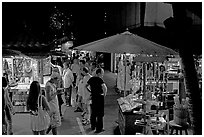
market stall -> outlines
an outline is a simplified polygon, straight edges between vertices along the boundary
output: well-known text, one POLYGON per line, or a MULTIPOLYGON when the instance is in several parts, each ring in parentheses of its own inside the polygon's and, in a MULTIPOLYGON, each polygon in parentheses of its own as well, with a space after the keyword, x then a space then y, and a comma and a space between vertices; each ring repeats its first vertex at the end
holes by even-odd
MULTIPOLYGON (((46 76, 51 74, 51 69, 49 65, 50 60, 48 59, 50 58, 44 59, 42 59, 43 62, 40 61, 42 60, 35 59, 25 56, 8 56, 5 58, 4 56, 3 61, 3 73, 7 74, 8 76, 9 83, 17 83, 17 86, 11 87, 10 88, 9 92, 10 98, 12 102, 16 113, 18 113, 27 112, 26 107, 27 96, 28 96, 30 85, 32 82, 33 81, 44 81, 44 79, 43 75, 46 76), (43 69, 43 73, 42 71, 43 69)), ((44 90, 45 84, 42 84, 45 82, 41 82, 41 89, 44 90)))
MULTIPOLYGON (((152 114, 149 114, 150 110, 152 104, 157 104, 155 106, 157 111, 153 114, 157 121, 160 121, 161 117, 158 116, 159 112, 158 109, 164 109, 163 105, 164 101, 157 96, 153 98, 153 94, 151 93, 151 89, 156 92, 156 89, 152 82, 151 77, 147 77, 148 62, 155 62, 164 57, 164 58, 168 55, 179 55, 175 51, 152 42, 129 32, 126 32, 119 34, 106 38, 83 45, 75 48, 82 50, 98 51, 102 52, 115 53, 120 53, 124 54, 124 67, 123 66, 120 68, 124 68, 124 85, 120 87, 124 88, 124 97, 118 99, 119 112, 118 116, 119 122, 119 128, 122 134, 134 134, 138 132, 145 134, 150 134, 151 126, 151 118, 152 114), (126 91, 127 91, 127 67, 128 69, 126 53, 131 54, 135 54, 140 61, 135 61, 141 63, 138 67, 139 72, 137 77, 138 81, 135 83, 141 88, 135 88, 135 91, 128 95, 126 91), (149 61, 152 59, 157 59, 154 61, 149 61), (131 128, 133 130, 127 130, 131 128), (136 108, 138 110, 133 110, 136 108), (147 84, 150 83, 150 86, 147 84), (141 127, 143 127, 141 131, 141 127)), ((158 89, 159 93, 163 94, 165 87, 166 80, 164 67, 159 68, 159 65, 157 65, 157 69, 162 74, 155 78, 157 73, 152 73, 156 75, 148 74, 156 79, 158 79, 155 84, 160 84, 162 88, 158 89)), ((156 123, 156 134, 159 127, 156 123)))

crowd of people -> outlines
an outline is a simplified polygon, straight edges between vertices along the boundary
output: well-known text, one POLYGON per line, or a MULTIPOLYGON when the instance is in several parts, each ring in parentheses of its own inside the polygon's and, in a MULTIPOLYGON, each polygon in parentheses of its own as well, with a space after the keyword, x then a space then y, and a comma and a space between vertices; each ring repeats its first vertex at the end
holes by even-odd
MULTIPOLYGON (((107 92, 107 88, 103 80, 104 70, 98 65, 97 67, 96 63, 88 63, 84 60, 80 60, 75 57, 72 64, 69 62, 64 62, 63 66, 51 64, 52 69, 52 73, 49 80, 46 82, 44 91, 42 90, 38 81, 34 81, 31 83, 27 100, 27 109, 30 113, 31 129, 34 135, 42 135, 49 134, 50 130, 54 136, 58 134, 57 130, 61 123, 63 119, 62 105, 66 103, 66 107, 75 107, 74 113, 81 112, 82 119, 81 120, 83 125, 90 125, 91 129, 96 131, 94 133, 99 133, 103 131, 104 102, 104 98, 107 92)), ((12 129, 12 112, 14 115, 14 110, 11 102, 7 94, 9 89, 8 81, 4 76, 3 79, 3 115, 3 134, 13 134, 12 129), (9 112, 9 114, 6 113, 9 112)))

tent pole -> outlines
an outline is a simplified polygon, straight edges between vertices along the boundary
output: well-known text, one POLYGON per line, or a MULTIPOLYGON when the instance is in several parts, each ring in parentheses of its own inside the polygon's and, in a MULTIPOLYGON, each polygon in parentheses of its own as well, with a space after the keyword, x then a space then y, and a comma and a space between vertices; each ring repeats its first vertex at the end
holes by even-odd
POLYGON ((41 71, 40 76, 40 82, 42 85, 44 81, 43 78, 43 59, 40 59, 40 73, 41 71))
MULTIPOLYGON (((143 92, 144 102, 146 103, 146 64, 147 63, 143 62, 143 92)), ((146 105, 145 103, 144 105, 144 115, 145 113, 144 119, 144 123, 146 123, 146 105)), ((144 130, 145 131, 146 131, 146 125, 144 130)), ((145 133, 145 134, 146 134, 147 133, 145 133)))
POLYGON ((126 95, 126 73, 127 61, 126 53, 124 53, 125 55, 125 72, 124 77, 125 75, 124 82, 124 98, 126 95))

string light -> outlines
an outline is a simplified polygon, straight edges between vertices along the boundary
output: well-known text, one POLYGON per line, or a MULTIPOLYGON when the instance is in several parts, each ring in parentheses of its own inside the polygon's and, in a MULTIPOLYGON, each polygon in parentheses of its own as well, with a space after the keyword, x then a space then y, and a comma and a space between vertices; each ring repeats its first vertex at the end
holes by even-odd
POLYGON ((105 30, 104 34, 106 35, 107 34, 106 29, 107 16, 107 13, 105 9, 104 11, 104 32, 105 30))
POLYGON ((51 15, 50 20, 50 28, 53 30, 59 30, 63 28, 62 26, 63 26, 67 18, 64 14, 65 13, 60 12, 56 7, 55 5, 55 12, 51 15))
POLYGON ((72 23, 71 20, 73 15, 74 14, 70 13, 66 16, 66 14, 60 11, 62 10, 58 9, 55 5, 54 10, 50 17, 50 22, 49 26, 52 31, 54 34, 54 39, 59 40, 57 39, 61 39, 62 35, 63 37, 67 35, 69 36, 69 39, 73 39, 73 40, 75 39, 73 33, 74 32, 70 32, 70 28, 68 28, 72 26, 71 23, 72 23), (71 34, 66 34, 66 33, 70 33, 71 34))

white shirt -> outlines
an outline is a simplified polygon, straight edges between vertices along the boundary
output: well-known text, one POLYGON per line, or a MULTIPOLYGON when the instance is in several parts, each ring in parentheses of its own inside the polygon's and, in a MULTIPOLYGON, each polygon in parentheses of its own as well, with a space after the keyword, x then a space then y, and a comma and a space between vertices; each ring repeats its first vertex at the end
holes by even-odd
POLYGON ((83 80, 81 79, 79 82, 78 86, 78 90, 77 94, 80 96, 84 95, 83 94, 83 86, 84 88, 83 84, 83 80))
POLYGON ((80 68, 79 64, 72 64, 71 67, 73 73, 79 74, 80 72, 80 68))
POLYGON ((85 102, 86 102, 88 98, 89 98, 91 93, 86 89, 86 85, 88 81, 92 76, 89 74, 86 76, 84 76, 83 81, 83 92, 82 97, 84 101, 85 102))
POLYGON ((65 73, 62 78, 63 80, 64 88, 69 88, 72 84, 72 83, 74 80, 73 74, 71 70, 68 68, 64 71, 65 73))

